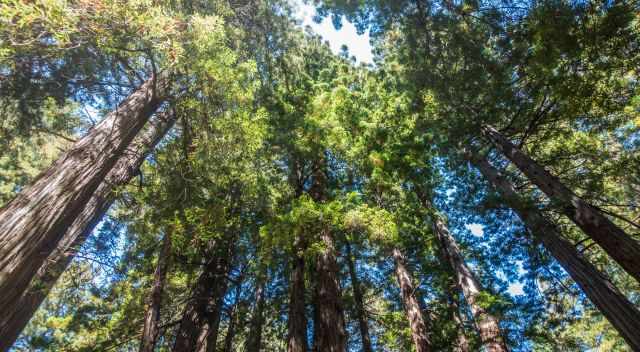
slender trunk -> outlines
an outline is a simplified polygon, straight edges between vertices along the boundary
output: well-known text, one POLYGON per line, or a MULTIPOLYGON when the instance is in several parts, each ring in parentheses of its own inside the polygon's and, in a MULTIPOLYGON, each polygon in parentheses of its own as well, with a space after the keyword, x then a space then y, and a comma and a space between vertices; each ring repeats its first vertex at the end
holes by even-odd
POLYGON ((288 352, 306 352, 308 348, 307 333, 307 320, 305 312, 305 280, 304 276, 305 260, 302 253, 304 249, 302 241, 299 237, 295 246, 296 252, 293 259, 291 276, 289 284, 289 299, 288 330, 288 352))
POLYGON ((170 263, 171 249, 171 229, 168 229, 164 237, 162 249, 158 256, 158 260, 154 275, 154 280, 152 290, 149 298, 148 307, 145 316, 142 337, 139 352, 153 352, 155 345, 159 329, 161 303, 163 290, 164 290, 165 280, 170 263))
POLYGON ((111 170, 100 184, 82 211, 71 225, 66 230, 56 249, 50 253, 31 281, 27 289, 22 292, 12 305, 2 306, 0 317, 0 351, 5 351, 12 345, 73 258, 76 252, 81 246, 113 202, 113 196, 112 192, 115 187, 128 183, 136 174, 148 154, 171 127, 176 119, 172 113, 160 112, 150 122, 150 126, 140 136, 136 137, 111 170))
POLYGON ((392 254, 394 259, 396 276, 400 288, 402 301, 410 326, 413 340, 416 348, 416 352, 426 352, 431 351, 431 343, 428 334, 427 326, 418 301, 413 284, 411 275, 405 265, 405 259, 399 248, 394 248, 392 254))
POLYGON ((573 245, 563 238, 556 227, 542 215, 538 209, 527 204, 526 200, 519 195, 511 183, 483 158, 470 158, 473 163, 496 190, 500 193, 507 205, 516 212, 536 239, 539 240, 578 285, 589 299, 602 313, 631 347, 634 351, 640 351, 640 311, 595 267, 582 257, 573 245))
POLYGON ((509 351, 502 337, 498 319, 481 306, 479 299, 481 297, 482 287, 464 261, 459 247, 441 219, 436 217, 434 223, 434 231, 453 270, 456 276, 458 285, 463 293, 472 313, 483 345, 488 352, 500 352, 509 351))
POLYGON ((321 231, 320 238, 324 246, 323 250, 317 255, 316 262, 314 299, 315 306, 314 333, 314 351, 321 352, 342 352, 346 350, 346 336, 344 310, 342 305, 340 284, 339 283, 339 270, 335 254, 335 247, 331 232, 326 228, 321 231))
POLYGON ((255 304, 252 315, 247 339, 246 352, 257 352, 261 351, 262 339, 262 330, 264 321, 263 314, 265 306, 265 278, 263 275, 259 275, 257 279, 255 294, 255 304))
POLYGON ((492 127, 484 127, 483 132, 503 154, 517 166, 528 178, 532 182, 554 202, 561 205, 560 209, 568 217, 592 239, 625 270, 640 283, 640 243, 627 234, 610 220, 600 211, 579 197, 541 166, 519 149, 492 127))
POLYGON ((224 349, 222 350, 225 352, 232 352, 233 342, 234 336, 235 338, 237 320, 240 301, 241 289, 242 281, 239 281, 236 286, 235 294, 234 303, 229 314, 229 323, 226 336, 225 337, 224 349))
POLYGON ((194 351, 205 352, 214 351, 217 340, 218 330, 224 295, 227 287, 227 280, 226 276, 228 271, 230 255, 233 247, 226 240, 222 247, 214 251, 215 244, 213 240, 209 247, 210 257, 198 279, 195 285, 192 296, 185 308, 174 344, 173 351, 179 352, 188 351, 194 351))
POLYGON ((452 318, 456 326, 457 330, 457 334, 455 346, 453 346, 453 352, 470 352, 470 347, 469 342, 467 338, 462 317, 461 318, 460 308, 458 302, 458 298, 453 294, 457 292, 456 284, 449 290, 449 302, 452 313, 452 318))
POLYGON ((33 182, 0 210, 0 311, 16 305, 19 299, 48 257, 58 246, 66 231, 80 215, 96 190, 152 114, 161 103, 168 86, 166 78, 156 80, 151 78, 122 102, 117 109, 109 114, 84 137, 77 142, 33 182))
POLYGON ((353 256, 350 243, 348 239, 345 239, 346 255, 354 296, 355 310, 355 314, 358 321, 362 344, 362 352, 373 352, 369 331, 367 314, 364 308, 364 302, 359 279, 358 278, 355 265, 355 260, 353 256))

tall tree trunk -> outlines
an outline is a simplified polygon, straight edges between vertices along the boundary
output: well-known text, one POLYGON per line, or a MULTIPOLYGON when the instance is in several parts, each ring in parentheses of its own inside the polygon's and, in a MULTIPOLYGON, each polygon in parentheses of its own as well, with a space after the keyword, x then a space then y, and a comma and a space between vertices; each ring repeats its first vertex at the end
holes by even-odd
POLYGON ((440 218, 435 217, 434 222, 434 231, 453 270, 456 276, 458 285, 464 295, 474 317, 481 341, 486 350, 490 352, 502 352, 509 351, 502 337, 499 325, 499 320, 480 305, 479 299, 481 295, 482 288, 480 284, 466 264, 454 238, 450 234, 446 226, 440 218))
POLYGON ((163 100, 169 81, 162 76, 157 80, 152 78, 146 82, 121 103, 116 110, 110 113, 85 136, 77 142, 33 182, 0 210, 0 310, 3 311, 16 304, 49 255, 58 247, 67 230, 78 218, 95 191, 112 169, 128 146, 163 100))
POLYGON ((165 279, 170 265, 171 247, 171 233, 172 229, 168 229, 164 236, 162 248, 158 256, 158 260, 154 275, 154 280, 152 290, 149 298, 148 307, 145 316, 143 329, 139 351, 142 352, 153 352, 155 345, 159 329, 161 303, 165 283, 165 279))
POLYGON ((314 351, 319 352, 341 352, 346 351, 346 336, 344 310, 342 305, 341 292, 339 281, 339 270, 336 258, 333 238, 329 228, 324 228, 320 234, 320 238, 324 246, 323 250, 317 255, 316 262, 314 300, 315 315, 314 324, 314 351))
POLYGON ((350 241, 345 238, 346 257, 353 290, 355 307, 355 314, 358 321, 362 344, 362 352, 373 352, 369 331, 367 314, 364 308, 364 302, 360 282, 357 275, 355 264, 355 258, 353 258, 350 241))
POLYGON ((417 352, 426 352, 431 351, 431 343, 428 334, 427 326, 416 295, 412 280, 412 277, 405 265, 405 259, 399 248, 394 248, 392 252, 395 264, 396 277, 400 288, 403 305, 410 325, 412 336, 417 352))
POLYGON ((226 352, 232 352, 233 344, 233 340, 235 336, 236 330, 236 326, 238 318, 238 313, 240 302, 240 298, 242 285, 242 281, 240 278, 236 285, 234 303, 230 310, 229 315, 229 323, 225 340, 223 351, 226 352))
POLYGON ((246 352, 259 352, 262 348, 262 332, 264 321, 263 315, 265 304, 265 283, 266 279, 263 273, 258 275, 256 280, 255 299, 255 303, 252 314, 247 340, 246 349, 245 347, 246 352))
POLYGON ((305 268, 305 260, 303 256, 304 247, 302 244, 302 239, 298 237, 297 242, 294 246, 295 252, 292 264, 292 268, 289 286, 289 302, 288 325, 288 352, 306 352, 308 348, 307 333, 307 320, 305 312, 305 280, 304 276, 305 268))
POLYGON ((464 322, 461 316, 460 307, 458 303, 458 297, 454 294, 458 292, 457 291, 457 284, 450 288, 449 295, 449 300, 450 308, 452 312, 452 318, 456 326, 457 330, 457 334, 455 346, 453 346, 453 352, 470 352, 470 347, 469 342, 466 335, 464 322))
POLYGON ((12 305, 2 307, 0 317, 0 351, 5 351, 12 345, 73 258, 76 252, 82 245, 111 205, 113 201, 113 189, 130 181, 136 174, 148 154, 172 126, 175 121, 175 116, 168 112, 160 112, 150 122, 150 126, 140 135, 136 137, 98 187, 82 211, 71 225, 66 230, 56 249, 50 253, 43 265, 39 268, 27 289, 22 292, 12 305))
POLYGON ((573 245, 563 238, 556 227, 542 215, 537 208, 529 205, 518 193, 509 180, 504 177, 484 158, 476 157, 470 159, 494 188, 500 193, 506 204, 516 212, 536 239, 538 239, 578 285, 589 299, 602 313, 626 341, 634 351, 640 351, 640 311, 595 267, 583 258, 573 245))
POLYGON ((218 242, 224 248, 217 248, 214 239, 209 246, 209 258, 202 272, 199 276, 193 290, 192 296, 185 308, 174 344, 173 351, 178 352, 186 352, 190 351, 207 352, 214 351, 217 340, 218 330, 224 295, 227 287, 227 274, 229 266, 230 254, 233 247, 228 241, 218 242))
POLYGON ((514 145, 494 128, 487 126, 483 130, 484 135, 490 139, 496 147, 524 173, 530 181, 537 185, 539 189, 549 197, 552 202, 560 204, 560 210, 578 226, 635 279, 640 282, 640 243, 627 234, 610 220, 600 211, 579 197, 541 166, 514 145))

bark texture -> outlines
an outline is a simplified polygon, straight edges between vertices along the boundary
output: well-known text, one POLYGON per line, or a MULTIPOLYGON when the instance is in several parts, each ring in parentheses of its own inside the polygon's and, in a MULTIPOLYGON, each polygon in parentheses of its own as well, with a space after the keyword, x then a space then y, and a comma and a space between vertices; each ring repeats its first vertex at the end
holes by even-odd
POLYGON ((528 179, 532 182, 554 202, 561 205, 559 209, 579 227, 626 271, 640 283, 640 243, 627 234, 610 220, 600 211, 585 201, 560 182, 558 178, 551 174, 535 161, 528 156, 492 127, 487 126, 483 130, 484 135, 492 141, 494 145, 526 175, 528 179))
POLYGON ((472 162, 503 198, 506 204, 516 212, 536 239, 540 241, 549 252, 567 272, 590 300, 602 313, 620 334, 634 351, 640 351, 640 311, 595 267, 582 257, 573 245, 563 238, 556 227, 542 215, 538 209, 529 205, 517 192, 509 180, 502 176, 485 158, 470 158, 472 162))
POLYGON ((369 332, 368 319, 364 306, 364 301, 360 283, 356 272, 355 261, 352 254, 351 245, 349 241, 345 239, 346 257, 353 290, 355 307, 355 313, 359 328, 361 337, 362 349, 363 352, 371 352, 373 351, 369 332))
POLYGON ((405 260, 404 256, 398 248, 394 248, 392 254, 394 259, 396 276, 400 289, 404 308, 411 328, 412 338, 416 348, 416 352, 427 352, 432 350, 426 323, 417 298, 415 294, 415 290, 413 284, 412 277, 405 264, 405 260))
POLYGON ((106 177, 149 118, 162 102, 168 86, 168 79, 160 77, 146 82, 128 97, 85 136, 77 142, 33 182, 0 210, 0 311, 16 305, 31 281, 49 256, 59 245, 67 230, 80 215, 95 191, 106 177))
POLYGON ((159 253, 157 265, 154 274, 154 280, 152 290, 148 302, 148 307, 145 316, 143 329, 139 351, 142 352, 153 352, 155 345, 159 329, 160 317, 160 312, 165 281, 166 276, 170 265, 171 247, 171 230, 167 230, 163 240, 161 252, 159 253))
POLYGON ((342 352, 346 350, 346 336, 344 312, 341 296, 341 290, 339 280, 339 270, 335 253, 335 247, 332 235, 327 227, 320 232, 320 238, 324 246, 322 252, 317 255, 316 260, 315 284, 314 297, 315 310, 314 315, 314 351, 321 352, 342 352))
POLYGON ((302 255, 303 248, 298 238, 298 242, 295 247, 297 252, 294 257, 289 285, 289 302, 288 325, 288 352, 306 352, 308 348, 307 333, 307 320, 305 312, 305 281, 304 277, 305 261, 302 255))
POLYGON ((461 252, 454 239, 441 219, 436 217, 434 223, 434 231, 455 274, 458 286, 463 293, 473 315, 480 337, 482 343, 486 350, 490 352, 504 352, 509 351, 503 339, 499 325, 499 320, 485 309, 480 302, 482 287, 464 261, 461 252))
POLYGON ((0 351, 5 351, 12 345, 66 268, 72 260, 76 252, 82 245, 111 205, 113 201, 112 193, 114 188, 128 183, 136 174, 148 154, 173 125, 176 116, 169 112, 160 112, 151 120, 147 129, 135 139, 119 159, 92 196, 70 227, 66 229, 56 249, 49 254, 44 263, 38 270, 25 291, 15 300, 16 304, 4 307, 0 316, 0 351))
POLYGON ((197 280, 192 295, 185 308, 174 344, 173 351, 178 352, 186 352, 191 351, 206 352, 215 351, 223 300, 228 284, 226 276, 229 269, 230 254, 233 246, 228 243, 220 243, 222 248, 215 248, 216 244, 213 240, 209 247, 209 258, 197 280))

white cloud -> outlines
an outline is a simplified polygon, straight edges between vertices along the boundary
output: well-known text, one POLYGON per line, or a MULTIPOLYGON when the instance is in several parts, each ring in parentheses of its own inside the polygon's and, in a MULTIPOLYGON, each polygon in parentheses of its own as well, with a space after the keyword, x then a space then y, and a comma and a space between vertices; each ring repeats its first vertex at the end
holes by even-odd
POLYGON ((466 224, 465 227, 466 228, 475 236, 478 237, 482 237, 484 234, 484 226, 480 224, 476 223, 472 223, 474 224, 466 224))
POLYGON ((317 34, 321 35, 324 40, 328 41, 333 52, 338 54, 343 44, 349 48, 349 54, 355 56, 358 62, 367 63, 372 63, 373 59, 368 31, 362 35, 357 34, 355 26, 350 22, 343 18, 343 27, 339 30, 335 29, 330 19, 326 17, 320 24, 313 22, 313 17, 315 13, 315 6, 305 4, 300 0, 295 0, 294 3, 298 10, 297 17, 302 20, 302 25, 311 27, 317 34))

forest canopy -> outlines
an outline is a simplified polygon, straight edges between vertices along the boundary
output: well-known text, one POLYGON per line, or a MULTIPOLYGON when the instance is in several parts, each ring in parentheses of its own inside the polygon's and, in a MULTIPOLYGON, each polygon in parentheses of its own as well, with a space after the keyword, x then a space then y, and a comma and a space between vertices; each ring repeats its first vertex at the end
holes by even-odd
POLYGON ((640 3, 635 1, 495 0, 304 0, 315 9, 314 21, 330 21, 338 31, 347 21, 371 39, 373 63, 359 63, 346 46, 337 54, 323 38, 299 20, 300 0, 1 0, 0 9, 0 351, 195 351, 199 352, 484 351, 640 351, 640 3))

